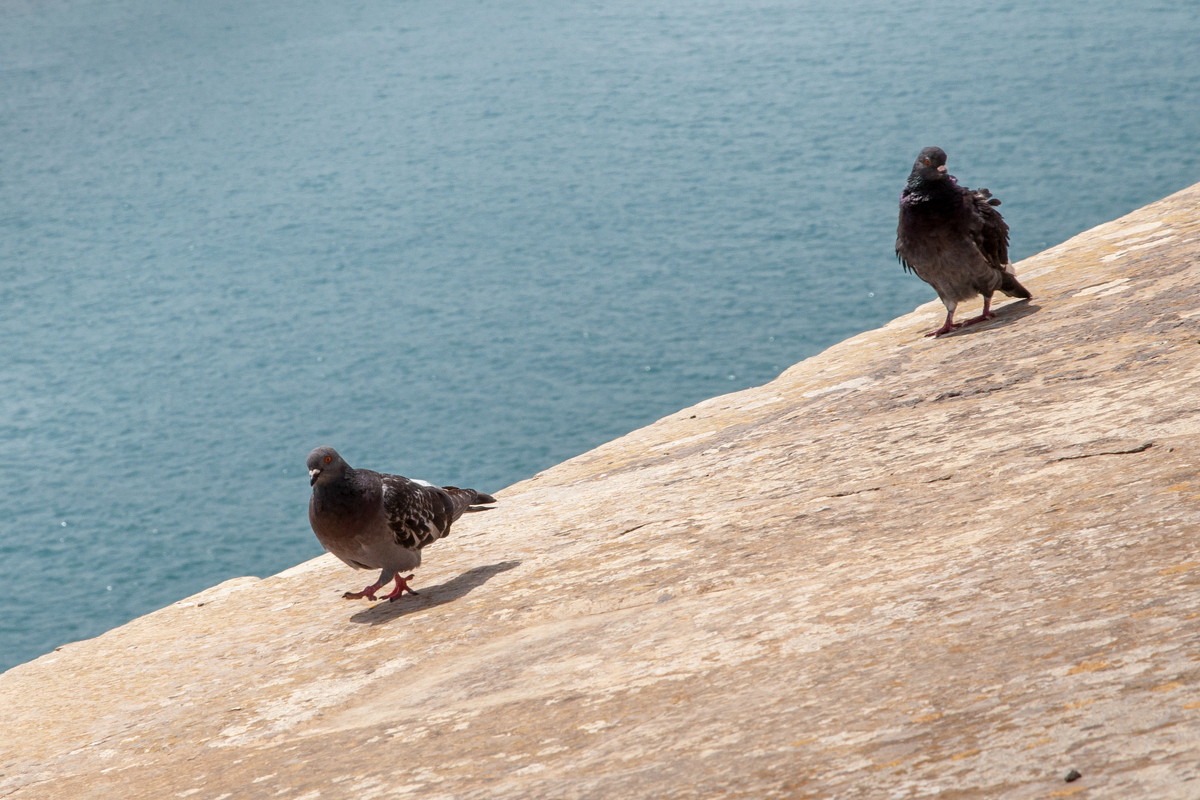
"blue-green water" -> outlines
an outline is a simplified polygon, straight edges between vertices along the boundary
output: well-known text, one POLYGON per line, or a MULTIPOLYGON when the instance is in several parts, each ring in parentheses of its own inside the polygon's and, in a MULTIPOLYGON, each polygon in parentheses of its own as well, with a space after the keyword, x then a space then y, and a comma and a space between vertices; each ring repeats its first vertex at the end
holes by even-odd
POLYGON ((934 297, 892 259, 897 197, 917 150, 937 143, 964 184, 989 186, 1002 200, 1019 258, 1200 180, 1200 7, 1193 3, 979 3, 596 0, 590 3, 320 0, 3 0, 0 16, 0 669, 101 631, 235 575, 273 573, 321 552, 307 525, 305 455, 316 444, 334 444, 354 464, 493 491, 700 399, 769 380, 790 364, 934 297))

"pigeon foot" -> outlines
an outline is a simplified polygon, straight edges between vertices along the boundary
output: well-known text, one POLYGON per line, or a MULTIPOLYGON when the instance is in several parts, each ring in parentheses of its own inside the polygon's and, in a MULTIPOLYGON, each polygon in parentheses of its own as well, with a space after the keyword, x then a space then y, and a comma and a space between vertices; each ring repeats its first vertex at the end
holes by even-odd
POLYGON ((958 329, 964 325, 970 323, 953 323, 947 322, 941 327, 925 334, 926 337, 933 337, 935 338, 958 329))
POLYGON ((359 599, 364 597, 373 601, 377 599, 375 594, 383 584, 378 582, 365 588, 359 592, 345 592, 342 597, 345 599, 359 599))
POLYGON ((938 337, 944 334, 960 328, 965 323, 955 323, 953 320, 954 309, 949 307, 944 322, 941 327, 925 334, 926 337, 938 337))
POLYGON ((392 592, 387 595, 383 598, 391 602, 398 598, 406 591, 414 595, 420 594, 409 587, 407 582, 415 576, 412 574, 403 577, 396 574, 395 579, 396 585, 392 592))
POLYGON ((960 325, 967 326, 987 321, 996 317, 996 312, 988 311, 965 321, 960 325))

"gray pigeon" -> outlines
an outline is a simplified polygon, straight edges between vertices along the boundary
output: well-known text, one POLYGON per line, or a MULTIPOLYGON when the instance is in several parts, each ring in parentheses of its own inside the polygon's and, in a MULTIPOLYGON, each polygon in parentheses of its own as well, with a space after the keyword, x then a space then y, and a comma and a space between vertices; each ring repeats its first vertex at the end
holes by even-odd
POLYGON ((310 525, 324 548, 350 566, 359 569, 382 569, 378 581, 359 592, 346 592, 343 597, 349 599, 365 597, 375 601, 377 591, 395 578, 395 588, 383 598, 392 601, 406 591, 418 594, 407 585, 414 575, 401 576, 401 572, 414 569, 421 564, 421 548, 449 534, 452 523, 466 511, 482 510, 471 506, 498 502, 492 496, 469 489, 437 486, 399 476, 350 467, 332 447, 323 446, 313 450, 306 460, 313 491, 309 508, 310 525))
POLYGON ((995 317, 990 308, 992 294, 998 290, 1010 296, 1029 299, 1032 295, 1017 279, 1008 255, 1008 227, 996 207, 1001 203, 986 189, 971 190, 958 185, 956 179, 946 172, 946 153, 938 147, 925 147, 918 156, 900 198, 899 220, 895 250, 902 265, 934 288, 948 311, 944 324, 926 335, 935 337, 995 317), (957 324, 952 320, 957 304, 978 295, 984 296, 983 312, 978 316, 957 324))

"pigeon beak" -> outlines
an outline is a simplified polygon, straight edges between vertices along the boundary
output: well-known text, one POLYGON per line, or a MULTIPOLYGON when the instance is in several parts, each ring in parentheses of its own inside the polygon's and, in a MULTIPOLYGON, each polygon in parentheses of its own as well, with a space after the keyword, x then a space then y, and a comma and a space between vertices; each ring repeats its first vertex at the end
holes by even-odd
POLYGON ((321 469, 315 468, 310 470, 309 469, 310 481, 310 486, 314 485, 321 473, 321 469))
POLYGON ((946 165, 942 165, 937 167, 937 171, 940 173, 944 173, 948 170, 946 165))

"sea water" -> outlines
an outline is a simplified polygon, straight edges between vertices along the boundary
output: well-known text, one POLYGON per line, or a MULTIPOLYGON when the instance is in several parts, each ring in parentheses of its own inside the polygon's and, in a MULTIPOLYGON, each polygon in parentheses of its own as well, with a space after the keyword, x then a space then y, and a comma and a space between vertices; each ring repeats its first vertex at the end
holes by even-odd
POLYGON ((898 267, 892 254, 898 193, 920 147, 941 145, 961 183, 993 189, 1011 226, 1013 257, 1021 258, 1200 180, 1200 5, 1180 2, 1007 2, 616 0, 552 3, 535 0, 3 0, 0 20, 0 670, 104 630, 233 576, 271 574, 322 552, 307 526, 305 454, 317 444, 335 445, 352 464, 491 492, 699 400, 769 380, 793 363, 934 298, 931 289, 898 267))

